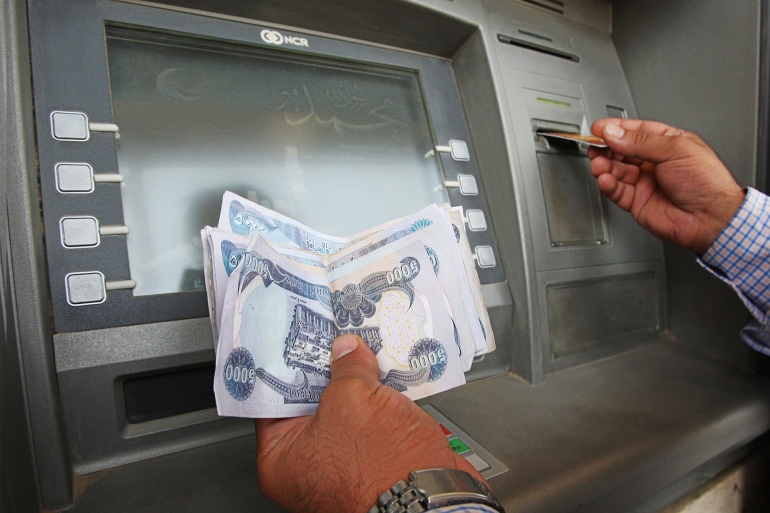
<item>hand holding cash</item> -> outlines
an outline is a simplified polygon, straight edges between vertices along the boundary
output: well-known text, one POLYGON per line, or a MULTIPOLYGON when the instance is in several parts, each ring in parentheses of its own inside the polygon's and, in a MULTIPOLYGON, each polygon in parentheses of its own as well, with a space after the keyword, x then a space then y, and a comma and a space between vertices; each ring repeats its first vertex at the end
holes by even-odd
POLYGON ((468 472, 480 481, 485 480, 467 460, 453 451, 437 422, 414 403, 394 390, 380 385, 378 363, 371 351, 356 337, 348 335, 337 338, 333 345, 334 356, 331 366, 331 379, 317 410, 312 416, 278 419, 258 419, 255 423, 257 443, 257 473, 260 489, 264 494, 291 512, 367 512, 382 492, 414 470, 429 468, 455 468, 468 472))
POLYGON ((494 350, 494 340, 459 209, 433 205, 417 213, 347 238, 328 236, 227 191, 224 196, 218 229, 207 227, 202 230, 205 272, 213 332, 217 341, 217 357, 214 387, 219 414, 244 417, 290 417, 313 413, 330 378, 331 343, 340 334, 351 333, 360 336, 375 353, 380 372, 380 382, 416 400, 463 384, 474 357, 494 350))

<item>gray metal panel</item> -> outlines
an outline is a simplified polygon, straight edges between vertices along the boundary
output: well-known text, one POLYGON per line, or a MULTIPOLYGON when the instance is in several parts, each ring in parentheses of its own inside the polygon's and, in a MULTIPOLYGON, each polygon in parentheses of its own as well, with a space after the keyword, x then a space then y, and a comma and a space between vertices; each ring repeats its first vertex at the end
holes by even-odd
MULTIPOLYGON (((670 493, 668 487, 715 458, 716 467, 708 467, 712 473, 728 466, 734 459, 721 457, 743 446, 770 428, 770 391, 765 380, 706 357, 680 344, 662 341, 617 356, 550 374, 545 383, 535 388, 511 375, 481 380, 420 401, 432 405, 511 469, 489 482, 508 512, 620 512, 642 505, 657 493, 670 493)), ((166 512, 172 510, 199 511, 263 512, 283 511, 257 492, 254 463, 254 437, 245 437, 74 478, 79 492, 72 513, 101 512, 166 512)))
MULTIPOLYGON (((668 507, 666 511, 678 511, 673 503, 684 496, 689 495, 698 496, 701 491, 699 486, 712 482, 721 474, 730 472, 730 468, 734 465, 742 465, 747 458, 753 460, 758 453, 767 453, 770 441, 766 433, 754 441, 734 450, 729 450, 697 468, 647 498, 626 513, 660 513, 664 508, 668 507)), ((765 500, 770 500, 770 496, 767 492, 766 482, 762 475, 755 475, 750 470, 746 473, 747 479, 742 487, 744 506, 756 506, 751 499, 759 499, 764 491, 765 500), (758 488, 753 490, 752 483, 757 477, 762 479, 758 488)), ((765 511, 762 509, 754 509, 754 511, 765 511)))
POLYGON ((533 387, 509 376, 482 380, 421 401, 434 406, 511 469, 506 473, 489 482, 508 512, 615 512, 627 510, 715 457, 746 444, 770 429, 770 391, 766 380, 714 360, 675 342, 659 341, 622 354, 549 374, 543 384, 533 387))
MULTIPOLYGON (((353 39, 375 42, 386 45, 444 57, 452 55, 463 43, 473 30, 473 26, 466 21, 465 17, 445 17, 430 9, 426 9, 424 4, 435 3, 439 5, 446 2, 407 2, 396 0, 385 0, 369 3, 366 9, 361 9, 361 3, 355 0, 326 0, 322 2, 308 2, 304 0, 271 0, 256 2, 241 0, 226 2, 211 2, 207 0, 160 0, 154 4, 221 15, 237 18, 266 21, 275 24, 342 36, 353 39)), ((468 10, 461 8, 457 9, 453 6, 448 7, 453 10, 468 10)))
POLYGON ((759 80, 758 87, 759 91, 758 112, 757 155, 755 188, 767 194, 770 190, 770 0, 761 0, 761 12, 759 54, 759 80))
POLYGON ((3 3, 3 38, 4 122, 1 129, 6 151, 2 171, 6 189, 3 215, 8 215, 9 245, 11 271, 7 277, 12 293, 7 299, 13 303, 13 316, 7 320, 17 324, 12 342, 18 345, 20 370, 28 411, 15 413, 28 416, 40 504, 49 509, 64 507, 71 502, 71 472, 58 398, 58 391, 54 370, 45 258, 43 248, 33 125, 32 100, 25 2, 18 0, 3 3))
POLYGON ((2 49, 0 56, 0 81, 2 88, 0 99, 0 204, 3 208, 0 212, 0 341, 0 418, 2 422, 0 435, 0 510, 18 512, 34 511, 39 501, 36 471, 34 467, 35 457, 32 445, 32 434, 24 387, 20 340, 15 314, 16 310, 11 265, 9 221, 7 207, 8 183, 8 172, 18 158, 18 148, 9 129, 13 130, 18 112, 17 98, 18 90, 13 91, 14 66, 17 62, 18 12, 24 12, 23 6, 19 7, 19 2, 5 2, 0 5, 0 38, 2 49))
MULTIPOLYGON (((543 119, 573 125, 586 131, 593 121, 606 116, 606 105, 619 105, 633 113, 633 107, 619 62, 608 34, 576 29, 557 19, 541 20, 529 15, 528 26, 537 27, 536 23, 543 24, 549 34, 560 34, 573 45, 581 58, 581 63, 574 63, 498 43, 494 48, 501 68, 516 140, 520 165, 518 171, 523 178, 535 254, 535 264, 538 271, 614 263, 623 261, 662 258, 662 247, 660 242, 636 224, 630 216, 614 206, 607 204, 605 209, 610 240, 608 244, 599 246, 585 246, 553 247, 548 237, 548 222, 537 155, 538 146, 533 133, 532 119, 543 119), (536 97, 547 99, 564 97, 573 107, 567 108, 536 101, 536 97)), ((526 9, 509 7, 491 16, 493 30, 502 33, 515 29, 529 13, 526 9)))
MULTIPOLYGON (((613 9, 613 37, 640 116, 657 120, 698 133, 715 150, 739 183, 745 186, 754 184, 757 121, 760 1, 726 2, 715 0, 685 0, 674 2, 656 0, 645 2, 615 2, 613 9)), ((693 253, 666 244, 665 253, 669 295, 669 328, 678 339, 738 365, 750 365, 755 356, 750 348, 740 341, 738 333, 749 317, 743 305, 729 287, 715 280, 696 263, 693 253)))
POLYGON ((758 88, 760 0, 752 0, 735 3, 716 0, 683 0, 673 3, 663 0, 652 0, 645 2, 615 2, 613 10, 614 23, 613 40, 616 46, 640 115, 660 120, 697 133, 714 148, 741 185, 747 186, 755 183, 756 136, 759 94, 758 88))
MULTIPOLYGON (((125 377, 170 371, 214 362, 213 341, 208 317, 186 320, 58 334, 53 337, 59 386, 74 470, 79 476, 133 462, 241 436, 253 432, 253 423, 247 419, 219 418, 214 410, 205 410, 132 425, 127 422, 121 390, 125 377)), ((507 283, 483 285, 484 296, 499 349, 477 362, 465 378, 469 381, 506 373, 510 367, 510 328, 513 307, 507 283)))
MULTIPOLYGON (((482 28, 462 48, 454 57, 454 68, 470 129, 474 133, 480 169, 490 208, 489 222, 494 226, 498 237, 499 256, 508 280, 513 301, 513 313, 510 348, 512 369, 529 381, 536 382, 540 379, 541 369, 540 344, 533 340, 534 335, 532 315, 537 315, 537 309, 532 307, 531 302, 534 292, 535 275, 528 226, 528 213, 523 195, 520 174, 511 172, 515 152, 513 140, 507 147, 506 135, 508 116, 501 117, 501 108, 505 108, 506 98, 501 96, 499 67, 492 67, 482 28)), ((498 344, 498 352, 505 346, 498 344)))
POLYGON ((256 480, 255 454, 256 450, 255 437, 252 435, 191 450, 176 453, 85 476, 75 476, 75 484, 81 492, 77 497, 73 512, 84 513, 167 513, 173 511, 208 512, 278 513, 286 511, 260 493, 256 480))
POLYGON ((531 9, 537 9, 549 14, 562 16, 567 19, 588 25, 604 31, 611 31, 611 9, 609 0, 569 0, 565 1, 541 0, 510 0, 517 1, 531 9))
POLYGON ((483 296, 488 312, 497 347, 495 351, 474 359, 473 365, 470 371, 466 373, 466 381, 472 381, 496 375, 507 374, 511 368, 511 356, 513 343, 512 334, 512 324, 514 312, 514 307, 511 296, 508 282, 498 282, 500 283, 486 284, 482 285, 483 296))
POLYGON ((215 410, 204 410, 137 424, 128 424, 122 392, 123 381, 128 377, 193 367, 214 361, 213 342, 208 318, 195 319, 53 335, 59 385, 75 473, 82 475, 132 462, 238 437, 254 432, 251 420, 218 417, 215 410))
MULTIPOLYGON (((561 123, 587 133, 592 122, 607 116, 607 105, 623 108, 631 115, 636 111, 609 33, 576 24, 552 14, 512 3, 489 0, 484 2, 489 16, 486 39, 491 48, 493 74, 497 79, 498 94, 504 97, 500 102, 508 147, 515 148, 511 171, 515 190, 518 225, 515 231, 508 221, 509 231, 500 232, 499 243, 511 246, 510 237, 516 233, 521 245, 513 250, 520 252, 530 281, 531 273, 608 265, 649 260, 663 261, 662 244, 636 224, 628 214, 602 199, 603 216, 608 234, 606 244, 555 246, 551 244, 544 190, 536 152, 560 152, 559 148, 549 146, 532 132, 541 124, 561 123), (547 44, 562 52, 574 53, 580 60, 576 62, 498 42, 497 34, 522 36, 523 32, 551 40, 547 44)), ((522 299, 529 303, 529 332, 524 332, 529 348, 517 338, 514 350, 531 358, 531 368, 514 359, 514 368, 536 384, 543 371, 543 343, 547 343, 545 311, 537 307, 543 300, 534 289, 522 299)), ((659 304, 665 304, 665 282, 659 265, 660 277, 659 304)), ((496 222, 496 209, 505 208, 494 198, 492 218, 496 222)), ((504 191, 497 190, 490 198, 500 197, 504 191)))
MULTIPOLYGON (((538 297, 541 316, 541 334, 543 342, 543 366, 546 372, 567 367, 627 350, 634 345, 654 340, 663 329, 666 309, 665 296, 662 292, 665 288, 665 278, 663 272, 663 263, 658 260, 645 261, 572 269, 538 272, 538 297), (595 347, 586 348, 581 351, 567 354, 556 358, 552 357, 555 351, 551 324, 556 313, 548 301, 548 288, 554 286, 577 286, 588 284, 594 284, 603 280, 616 280, 639 275, 649 274, 654 297, 650 299, 649 308, 643 308, 640 314, 645 314, 652 319, 627 319, 631 321, 640 321, 650 328, 639 333, 621 334, 611 334, 612 327, 619 319, 604 319, 602 315, 613 316, 613 308, 622 308, 617 317, 623 316, 623 310, 635 312, 633 303, 623 305, 623 300, 634 301, 638 299, 635 295, 643 291, 627 289, 626 297, 601 297, 601 290, 592 290, 596 297, 591 300, 591 304, 581 306, 580 315, 594 315, 593 323, 597 324, 592 331, 602 333, 608 338, 595 347)), ((577 331, 586 320, 573 319, 564 329, 569 333, 570 325, 573 331, 572 338, 577 340, 580 335, 577 331)))

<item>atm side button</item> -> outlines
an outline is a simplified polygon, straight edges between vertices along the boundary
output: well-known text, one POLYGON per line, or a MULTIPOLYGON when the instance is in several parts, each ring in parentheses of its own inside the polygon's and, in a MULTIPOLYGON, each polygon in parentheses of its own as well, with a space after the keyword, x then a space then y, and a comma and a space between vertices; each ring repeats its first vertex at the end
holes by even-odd
POLYGON ((90 132, 88 124, 88 118, 84 113, 80 112, 53 111, 50 115, 52 137, 57 140, 68 141, 87 141, 90 137, 90 132))
POLYGON ((429 158, 437 153, 450 153, 454 161, 470 161, 470 155, 467 143, 461 140, 450 140, 448 145, 439 145, 425 154, 425 158, 429 158))
POLYGON ((488 469, 492 466, 475 453, 473 453, 464 456, 467 461, 472 464, 475 469, 480 472, 488 469))
POLYGON ((486 246, 476 246, 474 253, 475 253, 474 257, 479 267, 485 268, 492 267, 496 267, 496 262, 493 247, 484 245, 486 246))
POLYGON ((449 143, 451 154, 453 159, 459 161, 469 161, 470 157, 469 150, 466 142, 461 140, 450 140, 449 143))
POLYGON ((55 168, 56 186, 58 191, 63 194, 86 194, 94 191, 93 169, 91 165, 86 163, 56 163, 55 168))
POLYGON ((106 293, 104 275, 100 272, 95 271, 91 272, 78 272, 70 273, 65 276, 65 287, 68 303, 72 306, 81 306, 98 304, 103 303, 106 299, 106 293))
POLYGON ((100 232, 98 220, 92 216, 67 216, 60 219, 60 238, 62 246, 69 249, 78 248, 91 248, 100 245, 100 232))
POLYGON ((462 440, 455 438, 449 440, 449 444, 451 449, 456 453, 461 455, 465 453, 470 452, 470 448, 462 440))
POLYGON ((466 217, 468 226, 471 231, 487 231, 487 224, 485 218, 484 212, 480 210, 476 209, 470 209, 466 211, 466 217))
POLYGON ((452 432, 447 429, 443 424, 439 424, 440 427, 445 435, 445 436, 449 437, 452 436, 452 432))
POLYGON ((50 114, 51 134, 54 139, 62 141, 77 141, 84 142, 90 139, 91 132, 107 132, 114 133, 116 138, 118 138, 119 127, 112 123, 101 123, 91 122, 86 114, 82 112, 72 111, 52 111, 50 114))
POLYGON ((474 176, 466 174, 457 174, 457 180, 460 191, 462 195, 471 196, 478 195, 478 186, 474 176))

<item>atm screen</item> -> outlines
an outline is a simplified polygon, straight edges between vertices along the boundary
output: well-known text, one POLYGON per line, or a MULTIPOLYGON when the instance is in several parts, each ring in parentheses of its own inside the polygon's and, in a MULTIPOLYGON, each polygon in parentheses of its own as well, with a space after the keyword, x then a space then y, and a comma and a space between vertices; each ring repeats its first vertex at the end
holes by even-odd
POLYGON ((417 72, 390 68, 154 32, 107 26, 107 51, 114 121, 120 128, 117 151, 119 170, 126 180, 122 192, 125 222, 132 230, 127 242, 131 278, 136 281, 134 295, 162 294, 196 289, 194 277, 202 272, 199 228, 217 221, 223 191, 232 191, 328 234, 347 236, 447 199, 438 158, 424 156, 434 145, 417 72))
POLYGON ((40 31, 34 59, 41 187, 54 325, 58 333, 203 317, 208 316, 200 229, 218 222, 223 193, 228 190, 322 232, 344 237, 413 213, 435 202, 462 206, 469 215, 469 242, 477 255, 480 283, 504 282, 504 273, 495 256, 496 246, 477 163, 451 61, 431 55, 302 32, 271 28, 240 20, 226 20, 123 2, 106 1, 100 9, 66 9, 66 23, 51 9, 40 9, 46 28, 40 31), (48 50, 67 47, 66 59, 48 50))

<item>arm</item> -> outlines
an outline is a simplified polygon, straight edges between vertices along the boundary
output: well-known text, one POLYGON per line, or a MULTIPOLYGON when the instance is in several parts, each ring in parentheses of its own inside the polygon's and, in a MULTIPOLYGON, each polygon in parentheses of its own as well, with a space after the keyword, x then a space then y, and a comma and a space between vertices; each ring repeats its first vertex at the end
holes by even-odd
POLYGON ((770 320, 767 315, 770 304, 770 241, 767 236, 769 226, 762 225, 770 214, 767 197, 751 189, 748 195, 736 182, 711 148, 695 134, 654 122, 637 120, 604 119, 593 124, 592 131, 605 139, 609 149, 590 148, 592 174, 597 178, 600 191, 621 208, 631 213, 637 222, 656 236, 702 255, 699 260, 711 271, 735 289, 756 320, 742 331, 742 337, 754 348, 764 352, 770 351, 770 320))

